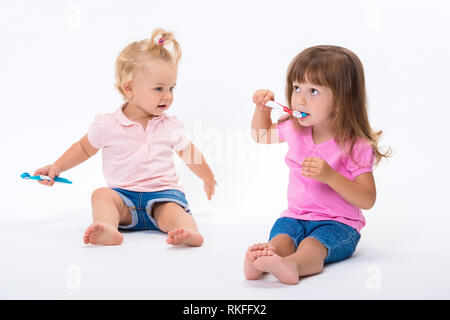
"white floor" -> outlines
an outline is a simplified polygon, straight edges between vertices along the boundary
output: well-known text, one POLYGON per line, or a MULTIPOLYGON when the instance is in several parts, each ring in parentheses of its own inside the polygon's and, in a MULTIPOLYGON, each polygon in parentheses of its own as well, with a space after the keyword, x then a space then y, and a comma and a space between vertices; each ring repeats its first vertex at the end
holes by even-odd
POLYGON ((271 276, 255 281, 246 281, 241 270, 246 247, 252 243, 265 241, 270 227, 261 222, 250 224, 233 225, 220 222, 220 217, 198 216, 199 227, 207 240, 201 248, 173 247, 165 243, 165 235, 159 232, 147 231, 126 233, 124 243, 120 246, 107 247, 82 245, 82 235, 90 220, 70 216, 23 222, 5 222, 0 225, 0 298, 5 299, 216 299, 224 300, 239 299, 450 299, 450 263, 445 226, 435 226, 436 230, 426 230, 418 223, 398 231, 374 220, 367 226, 354 256, 347 260, 326 266, 322 274, 302 279, 297 286, 282 285, 271 276))

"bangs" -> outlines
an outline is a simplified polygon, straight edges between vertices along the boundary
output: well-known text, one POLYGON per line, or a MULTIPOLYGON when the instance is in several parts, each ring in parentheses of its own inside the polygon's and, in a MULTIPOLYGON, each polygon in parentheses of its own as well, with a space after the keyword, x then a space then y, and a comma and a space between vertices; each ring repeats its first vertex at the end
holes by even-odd
POLYGON ((290 67, 290 71, 287 78, 288 84, 292 84, 293 82, 297 82, 302 83, 309 82, 313 84, 323 86, 330 87, 331 83, 330 79, 328 79, 326 75, 329 74, 330 67, 332 69, 332 64, 329 59, 324 59, 324 57, 313 55, 315 56, 305 55, 303 57, 299 56, 299 59, 295 59, 290 67), (324 71, 328 69, 328 72, 324 71))

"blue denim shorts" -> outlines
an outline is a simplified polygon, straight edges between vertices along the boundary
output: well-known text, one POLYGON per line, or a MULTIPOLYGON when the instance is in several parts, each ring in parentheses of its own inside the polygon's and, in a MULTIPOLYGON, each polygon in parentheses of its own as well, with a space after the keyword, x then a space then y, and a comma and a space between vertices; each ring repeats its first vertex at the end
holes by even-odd
POLYGON ((327 257, 324 261, 324 264, 343 260, 351 256, 355 250, 360 238, 359 232, 354 228, 339 222, 331 220, 317 221, 296 219, 288 217, 282 217, 277 219, 270 232, 269 240, 280 234, 285 234, 289 236, 293 239, 296 249, 301 241, 307 237, 311 237, 317 240, 328 249, 327 257))
POLYGON ((119 225, 119 229, 130 230, 160 230, 157 225, 156 221, 152 215, 152 208, 155 203, 162 202, 173 202, 179 204, 186 212, 190 214, 190 210, 186 199, 184 193, 178 190, 172 189, 154 192, 138 192, 117 188, 111 188, 116 191, 129 209, 132 216, 132 221, 130 225, 125 226, 119 225))

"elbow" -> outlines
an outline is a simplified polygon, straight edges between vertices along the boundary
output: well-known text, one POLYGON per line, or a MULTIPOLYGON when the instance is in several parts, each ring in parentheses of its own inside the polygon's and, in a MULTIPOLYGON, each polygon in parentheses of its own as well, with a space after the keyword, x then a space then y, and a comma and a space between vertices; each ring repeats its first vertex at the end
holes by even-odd
POLYGON ((375 204, 376 200, 376 195, 374 195, 370 197, 371 198, 367 200, 366 203, 363 204, 363 206, 361 206, 361 209, 365 210, 369 210, 372 209, 375 204))
POLYGON ((365 210, 369 210, 373 207, 374 203, 372 203, 367 205, 361 206, 361 209, 365 210))
POLYGON ((254 142, 258 143, 258 141, 257 137, 254 133, 254 131, 252 128, 251 133, 251 137, 254 142))
POLYGON ((270 136, 268 132, 268 129, 259 129, 251 127, 251 136, 253 140, 254 141, 259 144, 266 144, 270 143, 269 140, 270 136))
POLYGON ((252 140, 256 142, 256 143, 260 143, 260 135, 258 134, 259 130, 252 127, 251 130, 251 134, 252 140))

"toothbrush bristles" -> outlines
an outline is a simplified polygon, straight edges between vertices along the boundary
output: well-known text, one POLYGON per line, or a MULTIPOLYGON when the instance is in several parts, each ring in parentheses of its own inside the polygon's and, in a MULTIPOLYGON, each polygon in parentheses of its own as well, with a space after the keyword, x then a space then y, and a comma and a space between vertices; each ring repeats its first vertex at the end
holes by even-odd
POLYGON ((303 116, 300 112, 296 111, 293 111, 293 116, 296 118, 302 118, 303 116))

